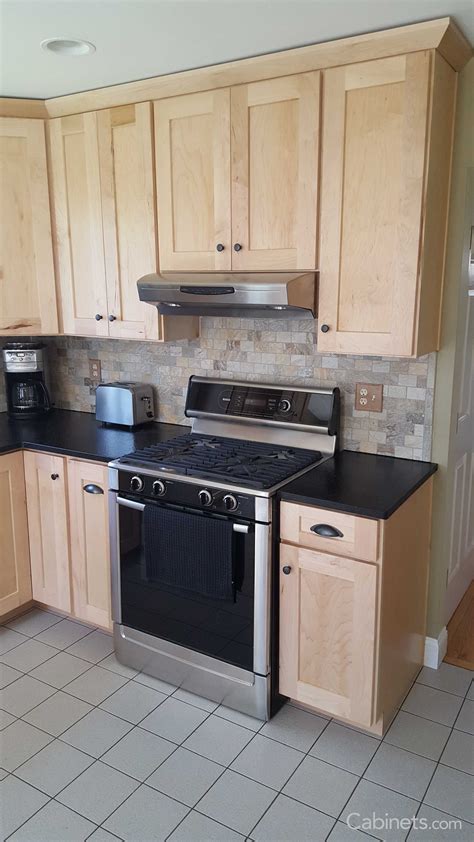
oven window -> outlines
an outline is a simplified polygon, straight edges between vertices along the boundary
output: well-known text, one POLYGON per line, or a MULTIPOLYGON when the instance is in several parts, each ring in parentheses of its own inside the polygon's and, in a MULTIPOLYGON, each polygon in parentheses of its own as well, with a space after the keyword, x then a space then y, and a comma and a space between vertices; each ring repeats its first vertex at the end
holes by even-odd
POLYGON ((228 600, 216 599, 186 590, 157 583, 148 574, 145 560, 143 526, 143 512, 119 505, 121 592, 122 624, 249 670, 253 670, 254 576, 254 534, 252 525, 248 533, 233 532, 233 565, 234 597, 228 600))

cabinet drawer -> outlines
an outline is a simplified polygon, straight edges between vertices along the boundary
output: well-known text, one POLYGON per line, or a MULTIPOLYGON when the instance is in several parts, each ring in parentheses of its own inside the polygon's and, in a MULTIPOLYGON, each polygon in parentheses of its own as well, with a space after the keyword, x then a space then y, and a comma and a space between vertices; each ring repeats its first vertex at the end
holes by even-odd
POLYGON ((282 540, 323 552, 374 562, 378 560, 379 530, 379 521, 305 505, 281 502, 281 521, 280 532, 282 540), (327 533, 331 532, 335 533, 331 538, 327 533))

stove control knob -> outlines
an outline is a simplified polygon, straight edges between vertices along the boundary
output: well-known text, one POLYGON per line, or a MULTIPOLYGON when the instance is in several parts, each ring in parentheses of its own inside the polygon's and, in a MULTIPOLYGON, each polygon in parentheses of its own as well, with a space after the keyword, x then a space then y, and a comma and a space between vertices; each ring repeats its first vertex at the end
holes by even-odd
POLYGON ((223 498, 223 502, 224 506, 227 511, 235 511, 238 507, 238 501, 234 495, 230 494, 226 494, 223 498))
POLYGON ((291 409, 291 403, 289 399, 284 398, 279 402, 278 407, 278 409, 280 413, 286 413, 290 411, 291 409))
POLYGON ((160 480, 155 480, 152 485, 152 493, 156 496, 163 496, 166 492, 166 487, 164 482, 160 480))
POLYGON ((212 502, 212 495, 207 489, 203 489, 198 492, 198 496, 200 503, 204 506, 210 506, 212 502))
POLYGON ((133 475, 130 481, 130 489, 135 492, 139 492, 143 489, 144 483, 142 478, 136 475, 133 475))

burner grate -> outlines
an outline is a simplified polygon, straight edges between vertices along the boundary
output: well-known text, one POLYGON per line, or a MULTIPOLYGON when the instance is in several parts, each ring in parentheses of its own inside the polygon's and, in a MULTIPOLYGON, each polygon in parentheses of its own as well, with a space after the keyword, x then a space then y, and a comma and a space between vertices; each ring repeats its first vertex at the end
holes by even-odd
POLYGON ((230 482, 242 482, 248 486, 262 489, 271 487, 320 460, 322 453, 302 449, 234 439, 187 434, 173 439, 144 448, 126 456, 121 460, 134 464, 151 464, 160 471, 210 479, 221 479, 230 482))

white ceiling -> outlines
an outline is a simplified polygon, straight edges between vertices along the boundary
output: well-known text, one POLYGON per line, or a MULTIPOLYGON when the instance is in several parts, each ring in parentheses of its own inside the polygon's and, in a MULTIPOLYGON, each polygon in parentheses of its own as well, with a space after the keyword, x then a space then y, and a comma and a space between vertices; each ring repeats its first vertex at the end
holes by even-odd
POLYGON ((270 52, 439 17, 452 16, 467 36, 474 41, 474 7, 471 0, 0 0, 0 92, 3 96, 46 98, 270 52), (47 54, 40 47, 40 41, 52 37, 79 38, 95 43, 97 49, 94 54, 83 57, 47 54))

